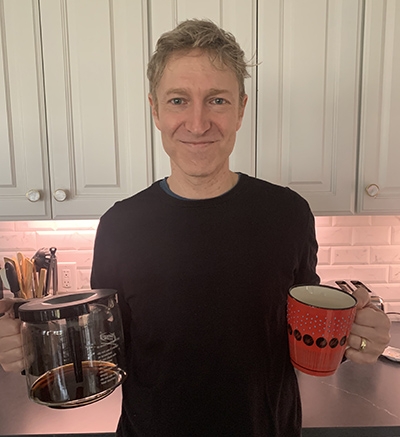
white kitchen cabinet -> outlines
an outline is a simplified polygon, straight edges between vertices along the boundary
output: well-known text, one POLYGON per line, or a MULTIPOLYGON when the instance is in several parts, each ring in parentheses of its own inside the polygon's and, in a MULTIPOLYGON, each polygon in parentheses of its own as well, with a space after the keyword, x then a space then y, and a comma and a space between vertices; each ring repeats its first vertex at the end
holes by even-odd
POLYGON ((358 190, 358 211, 365 214, 384 213, 400 213, 400 207, 400 2, 396 0, 367 0, 365 10, 365 26, 362 93, 361 100, 360 143, 360 166, 358 190))
POLYGON ((29 0, 2 0, 0 4, 0 219, 15 218, 34 219, 51 217, 47 152, 42 65, 40 46, 39 11, 37 3, 29 0), (30 191, 32 201, 39 196, 39 200, 35 202, 29 201, 26 195, 30 191))
MULTIPOLYGON (((150 8, 149 14, 150 38, 150 46, 152 51, 157 40, 161 34, 173 28, 180 22, 186 19, 197 18, 201 19, 206 18, 210 19, 234 35, 245 52, 247 59, 254 64, 256 60, 256 22, 257 0, 153 0, 149 2, 150 8)), ((230 158, 231 168, 236 171, 241 171, 251 175, 255 175, 256 115, 256 68, 248 68, 252 78, 246 79, 245 86, 249 98, 242 126, 238 133, 235 148, 230 158)), ((170 174, 169 158, 163 150, 159 131, 153 126, 154 154, 154 171, 155 179, 160 179, 170 174)))
POLYGON ((1 180, 1 216, 12 219, 45 218, 97 218, 116 201, 137 192, 151 183, 150 118, 146 101, 147 85, 145 74, 148 53, 147 30, 147 6, 145 1, 114 0, 60 0, 18 1, 6 0, 4 15, 5 31, 11 34, 3 48, 9 45, 16 64, 8 74, 10 85, 6 81, 5 94, 9 94, 11 103, 0 109, 13 116, 13 110, 21 119, 15 127, 10 120, 2 129, 1 134, 6 140, 4 150, 11 150, 9 160, 19 167, 1 180), (42 197, 36 202, 30 202, 23 198, 28 189, 38 190, 42 197), (10 132, 22 138, 21 154, 10 132), (34 135, 26 131, 25 121, 31 122, 36 129, 34 135), (18 172, 19 186, 12 191, 15 176, 18 172), (39 175, 32 183, 27 177, 33 172, 39 175), (8 208, 3 210, 3 199, 8 199, 8 208), (23 106, 24 101, 29 99, 30 108, 23 106), (33 9, 29 15, 25 9, 33 9), (26 16, 23 22, 20 15, 26 16))
POLYGON ((44 77, 45 81, 50 171, 53 193, 57 190, 64 190, 67 196, 65 202, 53 202, 53 217, 60 218, 73 216, 79 218, 98 217, 117 200, 124 198, 146 187, 151 180, 150 127, 149 112, 146 100, 147 81, 145 74, 148 53, 146 3, 141 1, 117 0, 111 2, 107 0, 40 0, 43 43, 44 77))
POLYGON ((358 132, 359 67, 362 31, 362 0, 259 0, 258 27, 259 70, 258 74, 257 159, 257 177, 290 187, 304 196, 309 202, 315 214, 349 214, 355 211, 356 168, 358 132))

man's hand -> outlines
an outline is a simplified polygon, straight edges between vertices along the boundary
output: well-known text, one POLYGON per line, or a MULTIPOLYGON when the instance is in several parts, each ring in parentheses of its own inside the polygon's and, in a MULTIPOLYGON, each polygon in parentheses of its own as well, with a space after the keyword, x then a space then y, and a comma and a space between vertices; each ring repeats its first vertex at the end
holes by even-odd
POLYGON ((0 313, 5 313, 5 315, 0 318, 0 364, 5 371, 19 372, 23 370, 24 366, 22 346, 22 340, 20 332, 21 328, 21 321, 14 318, 13 307, 14 303, 18 301, 15 299, 0 299, 0 313))
POLYGON ((376 362, 378 358, 387 346, 390 340, 390 321, 386 314, 374 305, 370 303, 370 297, 368 291, 360 287, 352 294, 357 300, 357 309, 355 319, 348 340, 348 348, 345 354, 347 358, 357 363, 372 363, 376 362))

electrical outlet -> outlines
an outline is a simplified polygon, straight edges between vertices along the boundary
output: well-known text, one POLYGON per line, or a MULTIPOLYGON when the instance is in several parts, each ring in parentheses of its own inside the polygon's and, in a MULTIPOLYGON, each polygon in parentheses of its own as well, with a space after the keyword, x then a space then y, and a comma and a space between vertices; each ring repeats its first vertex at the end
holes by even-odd
POLYGON ((76 283, 77 278, 76 263, 74 262, 58 262, 57 266, 58 270, 58 290, 60 291, 69 292, 76 291, 77 284, 76 283))

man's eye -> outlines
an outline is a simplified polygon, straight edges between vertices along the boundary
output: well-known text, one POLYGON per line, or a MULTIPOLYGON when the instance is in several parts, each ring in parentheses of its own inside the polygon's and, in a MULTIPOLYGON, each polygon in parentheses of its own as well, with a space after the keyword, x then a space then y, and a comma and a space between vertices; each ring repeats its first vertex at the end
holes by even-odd
POLYGON ((221 105, 227 102, 226 101, 226 100, 222 98, 214 98, 212 102, 217 105, 221 105))
POLYGON ((174 105, 181 105, 183 103, 183 99, 181 98, 174 98, 169 101, 174 105))

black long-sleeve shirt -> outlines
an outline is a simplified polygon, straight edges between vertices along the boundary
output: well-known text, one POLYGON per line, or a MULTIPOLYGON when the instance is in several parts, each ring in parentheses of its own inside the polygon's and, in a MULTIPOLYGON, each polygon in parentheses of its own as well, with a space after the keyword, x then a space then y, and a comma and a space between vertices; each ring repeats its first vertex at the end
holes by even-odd
POLYGON ((301 436, 301 405, 295 373, 290 362, 287 340, 286 301, 289 287, 302 283, 318 283, 319 279, 315 272, 317 247, 313 216, 306 201, 293 191, 242 174, 236 186, 220 197, 202 200, 182 200, 168 195, 157 182, 137 195, 115 204, 100 220, 95 245, 91 284, 93 288, 114 288, 118 290, 124 325, 128 367, 128 377, 123 386, 123 407, 117 435, 125 437, 232 437, 301 436))

